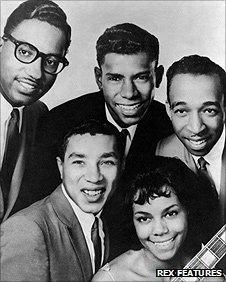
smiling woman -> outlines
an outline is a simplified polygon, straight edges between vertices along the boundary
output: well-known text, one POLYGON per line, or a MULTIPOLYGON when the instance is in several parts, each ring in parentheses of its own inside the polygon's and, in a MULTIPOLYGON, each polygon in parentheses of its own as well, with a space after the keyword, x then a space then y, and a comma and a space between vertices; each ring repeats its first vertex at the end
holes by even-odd
MULTIPOLYGON (((194 173, 184 164, 179 159, 171 158, 157 157, 155 161, 155 167, 137 175, 128 194, 128 205, 132 208, 133 220, 137 235, 141 246, 136 250, 130 250, 116 258, 105 266, 94 276, 93 281, 171 281, 156 276, 156 269, 182 269, 200 247, 199 235, 201 224, 201 217, 203 210, 201 195, 201 188, 194 173)), ((222 281, 220 276, 218 281, 222 281)))

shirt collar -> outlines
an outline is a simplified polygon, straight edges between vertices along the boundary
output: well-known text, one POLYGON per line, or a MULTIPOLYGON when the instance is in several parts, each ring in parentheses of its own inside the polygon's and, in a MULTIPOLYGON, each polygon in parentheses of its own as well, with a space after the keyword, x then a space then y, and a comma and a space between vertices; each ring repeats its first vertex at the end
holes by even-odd
MULTIPOLYGON (((69 196, 63 184, 63 182, 61 185, 63 193, 69 202, 74 212, 77 217, 80 224, 85 235, 86 236, 87 234, 91 234, 91 229, 93 224, 95 220, 95 218, 94 214, 90 213, 87 213, 81 210, 78 206, 69 196)), ((101 210, 96 216, 99 220, 101 214, 101 210)))
MULTIPOLYGON (((208 163, 210 164, 216 161, 217 160, 221 159, 223 152, 225 144, 225 125, 222 132, 222 133, 220 137, 217 142, 210 151, 209 153, 204 156, 203 156, 208 163)), ((197 165, 198 160, 200 157, 201 156, 196 156, 192 155, 197 165)))
POLYGON ((20 116, 19 123, 19 131, 21 130, 22 122, 23 110, 25 106, 17 107, 12 107, 12 106, 5 98, 1 93, 1 121, 4 122, 8 119, 9 119, 11 113, 13 108, 18 109, 19 111, 19 118, 20 116))
MULTIPOLYGON (((121 132, 121 131, 123 128, 118 125, 113 118, 109 111, 106 102, 105 105, 105 109, 107 120, 111 123, 121 132)), ((136 128, 137 128, 137 124, 133 125, 129 126, 131 127, 126 128, 129 132, 129 136, 130 140, 132 140, 135 134, 136 128)))

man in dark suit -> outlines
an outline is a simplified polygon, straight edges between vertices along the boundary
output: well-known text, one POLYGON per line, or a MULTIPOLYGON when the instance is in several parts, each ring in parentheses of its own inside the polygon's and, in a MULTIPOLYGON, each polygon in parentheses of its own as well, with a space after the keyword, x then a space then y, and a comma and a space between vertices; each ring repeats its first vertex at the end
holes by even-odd
POLYGON ((104 230, 104 223, 100 217, 102 209, 109 196, 116 187, 122 159, 122 150, 117 129, 112 124, 90 121, 75 128, 65 136, 57 158, 58 166, 63 183, 49 196, 20 211, 5 221, 1 227, 1 281, 91 281, 92 276, 106 261, 108 254, 108 239, 107 234, 104 230))
MULTIPOLYGON (((164 107, 161 103, 154 100, 155 88, 159 86, 163 75, 163 66, 158 66, 159 52, 159 46, 158 39, 153 35, 139 27, 130 23, 124 23, 108 28, 99 38, 96 45, 98 66, 95 70, 96 81, 100 91, 95 93, 91 93, 65 103, 51 110, 48 116, 43 122, 39 144, 43 145, 44 153, 38 154, 45 157, 34 170, 40 173, 36 178, 37 183, 44 182, 45 179, 56 184, 59 180, 56 174, 52 174, 52 179, 48 176, 49 166, 52 171, 57 171, 54 161, 56 153, 55 149, 58 141, 65 130, 78 123, 88 118, 92 118, 103 121, 107 120, 116 126, 120 132, 122 129, 124 133, 125 152, 125 164, 121 184, 106 209, 106 218, 109 224, 110 234, 116 239, 119 229, 126 229, 124 224, 121 219, 124 212, 120 209, 124 207, 124 192, 129 185, 128 183, 140 167, 154 155, 156 146, 158 141, 172 132, 171 124, 164 107)), ((129 238, 125 237, 126 248, 129 248, 129 238)), ((128 228, 129 237, 131 233, 130 228, 128 228)), ((43 187, 43 184, 34 184, 43 187)), ((120 252, 124 250, 120 247, 120 252)))
POLYGON ((1 170, 0 175, 0 222, 5 219, 11 214, 37 200, 32 184, 28 182, 29 177, 27 170, 30 166, 33 160, 32 149, 35 139, 38 121, 48 110, 45 104, 38 101, 53 85, 57 77, 57 75, 68 63, 65 56, 70 43, 71 29, 66 20, 66 15, 58 5, 51 1, 47 0, 28 0, 17 7, 8 18, 1 41, 0 49, 1 71, 0 81, 1 103, 1 152, 0 166, 1 170))
MULTIPOLYGON (((225 223, 226 180, 226 148, 225 125, 225 117, 226 101, 225 97, 226 89, 226 75, 225 70, 210 60, 209 58, 196 55, 192 55, 183 58, 172 65, 167 72, 167 95, 168 101, 167 103, 168 113, 171 119, 175 133, 159 142, 156 151, 156 155, 178 157, 186 163, 192 170, 198 174, 201 179, 204 177, 203 172, 213 188, 213 201, 215 197, 219 199, 221 215, 221 221, 225 223)), ((213 230, 213 224, 208 228, 213 230)), ((215 217, 214 221, 218 220, 215 217)))

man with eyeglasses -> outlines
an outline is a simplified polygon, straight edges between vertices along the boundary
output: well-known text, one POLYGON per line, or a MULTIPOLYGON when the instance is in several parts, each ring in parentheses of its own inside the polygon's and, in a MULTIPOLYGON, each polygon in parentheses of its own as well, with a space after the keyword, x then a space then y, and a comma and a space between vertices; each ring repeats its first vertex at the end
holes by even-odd
POLYGON ((71 33, 71 27, 68 25, 66 16, 62 9, 55 3, 49 0, 28 0, 19 5, 12 13, 7 20, 4 30, 4 34, 1 39, 0 52, 1 72, 0 81, 1 103, 1 151, 0 166, 1 170, 0 175, 0 222, 4 220, 11 214, 19 210, 42 197, 42 191, 34 191, 29 176, 28 168, 31 166, 33 158, 32 151, 35 139, 37 125, 39 120, 48 110, 46 105, 38 100, 51 88, 60 72, 69 64, 65 56, 70 45, 71 33))

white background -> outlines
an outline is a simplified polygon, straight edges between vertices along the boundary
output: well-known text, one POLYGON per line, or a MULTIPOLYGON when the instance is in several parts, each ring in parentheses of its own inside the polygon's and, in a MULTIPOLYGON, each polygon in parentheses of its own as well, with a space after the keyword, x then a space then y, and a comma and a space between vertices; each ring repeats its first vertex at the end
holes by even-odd
MULTIPOLYGON (((66 1, 55 1, 64 10, 68 17, 68 21, 72 28, 72 43, 67 57, 70 64, 58 77, 53 87, 42 99, 50 108, 83 94, 96 91, 98 89, 94 78, 93 69, 96 64, 95 44, 99 36, 103 33, 106 28, 119 23, 128 22, 136 24, 154 34, 160 40, 160 63, 164 65, 166 71, 174 61, 186 55, 195 54, 203 55, 207 56, 225 69, 225 1, 126 1, 79 1, 70 0, 66 1)), ((7 18, 12 11, 18 6, 21 1, 1 0, 1 35, 7 18)), ((156 92, 156 99, 164 102, 166 98, 166 79, 164 74, 163 82, 160 87, 156 92)))

